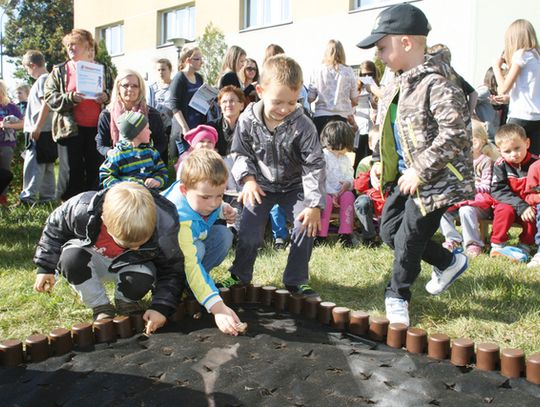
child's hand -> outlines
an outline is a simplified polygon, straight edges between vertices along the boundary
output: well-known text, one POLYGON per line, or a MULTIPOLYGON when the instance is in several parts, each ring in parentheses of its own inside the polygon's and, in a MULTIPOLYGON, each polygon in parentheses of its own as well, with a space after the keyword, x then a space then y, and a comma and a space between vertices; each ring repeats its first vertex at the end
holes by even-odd
POLYGON ((343 182, 344 181, 340 181, 341 187, 339 193, 338 191, 338 196, 340 196, 344 193, 343 192, 347 191, 351 189, 351 183, 347 181, 343 182))
POLYGON ((146 322, 145 327, 145 332, 148 336, 154 332, 165 324, 167 319, 164 315, 157 311, 149 309, 143 314, 143 320, 146 322))
POLYGON ((222 209, 223 215, 227 224, 234 224, 236 220, 237 214, 237 213, 236 209, 231 206, 231 205, 227 203, 223 203, 222 209))
POLYGON ((298 215, 297 220, 302 222, 301 231, 306 231, 308 237, 316 237, 321 228, 320 212, 320 208, 306 208, 298 215))
POLYGON ((400 190, 403 194, 410 195, 414 194, 420 184, 420 179, 417 174, 415 168, 409 168, 404 171, 402 175, 398 180, 398 185, 400 190))
POLYGON ((148 188, 152 189, 153 188, 159 188, 160 186, 160 182, 153 178, 148 178, 144 181, 144 185, 148 188))
POLYGON ((380 185, 381 167, 381 166, 380 162, 376 162, 371 169, 370 174, 370 181, 373 188, 379 189, 380 185))
POLYGON ((339 206, 339 194, 337 195, 332 195, 332 203, 333 207, 339 208, 340 204, 339 206))
POLYGON ((222 332, 233 336, 237 336, 238 334, 236 327, 241 321, 233 310, 226 306, 222 300, 211 307, 210 311, 214 316, 217 327, 222 332))
POLYGON ((536 216, 534 208, 530 206, 521 214, 521 219, 525 222, 536 222, 536 216))
POLYGON ((55 275, 53 274, 37 274, 36 277, 34 285, 34 289, 39 292, 50 292, 52 291, 55 284, 55 275))
POLYGON ((245 182, 242 190, 239 195, 237 200, 245 206, 248 202, 251 206, 255 206, 255 203, 261 204, 262 200, 261 197, 266 195, 252 176, 248 176, 248 178, 245 182))

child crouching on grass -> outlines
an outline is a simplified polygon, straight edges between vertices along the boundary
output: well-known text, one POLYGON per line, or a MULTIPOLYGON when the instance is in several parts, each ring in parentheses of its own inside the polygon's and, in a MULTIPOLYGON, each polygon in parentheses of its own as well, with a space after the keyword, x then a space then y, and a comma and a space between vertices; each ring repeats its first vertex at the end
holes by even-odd
POLYGON ((473 160, 476 192, 475 199, 459 203, 450 208, 441 219, 440 227, 445 240, 442 246, 451 251, 463 246, 468 256, 475 257, 482 253, 484 243, 480 235, 479 224, 479 219, 488 219, 491 213, 491 207, 493 200, 490 194, 493 164, 499 155, 495 146, 489 143, 486 125, 478 120, 472 120, 472 130, 473 160), (458 232, 454 223, 458 215, 462 226, 463 238, 458 232))
POLYGON ((151 333, 165 324, 166 318, 176 310, 185 284, 183 257, 179 247, 177 238, 179 230, 178 218, 174 206, 168 200, 137 183, 131 182, 121 182, 106 190, 85 192, 73 197, 54 210, 48 218, 33 259, 38 268, 34 288, 38 292, 52 291, 56 279, 55 274, 63 276, 79 295, 83 303, 93 311, 94 320, 143 312, 139 302, 151 289, 152 293, 151 304, 142 317, 146 322, 146 332, 151 333), (116 286, 114 294, 115 306, 111 304, 103 284, 105 280, 114 281, 116 286))
POLYGON ((209 274, 212 269, 223 262, 232 244, 233 235, 226 225, 215 223, 221 219, 232 225, 236 218, 236 212, 229 204, 222 202, 228 178, 228 171, 224 162, 218 152, 205 148, 192 151, 182 163, 180 177, 180 181, 177 181, 161 194, 175 204, 181 226, 178 236, 179 245, 184 255, 184 265, 188 283, 191 290, 201 305, 214 315, 216 324, 222 332, 233 335, 238 335, 237 325, 240 321, 234 311, 225 305, 214 282, 209 274))
POLYGON ((355 198, 351 191, 354 175, 350 160, 345 153, 352 151, 354 140, 354 133, 349 124, 338 121, 334 121, 328 123, 323 129, 321 135, 322 142, 325 147, 323 151, 326 164, 326 204, 324 209, 321 214, 321 228, 316 243, 320 244, 325 242, 328 235, 329 224, 331 215, 334 207, 339 208, 339 230, 338 228, 339 240, 343 247, 350 248, 353 246, 351 236, 352 236, 354 221, 354 211, 353 206, 355 198))

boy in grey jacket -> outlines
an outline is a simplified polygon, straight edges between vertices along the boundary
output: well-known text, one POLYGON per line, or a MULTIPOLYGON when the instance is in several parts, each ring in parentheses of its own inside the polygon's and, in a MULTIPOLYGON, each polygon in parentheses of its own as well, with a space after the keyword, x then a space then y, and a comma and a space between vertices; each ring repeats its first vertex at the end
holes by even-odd
POLYGON ((431 239, 438 228, 442 216, 450 205, 474 197, 474 183, 469 111, 463 92, 447 79, 451 69, 440 56, 425 56, 424 51, 430 26, 424 13, 416 7, 405 3, 390 7, 379 14, 371 34, 357 45, 361 48, 377 47, 379 55, 388 68, 399 75, 386 89, 380 101, 380 117, 381 137, 373 156, 381 159, 371 168, 372 176, 380 177, 382 188, 389 190, 381 218, 381 239, 395 251, 392 276, 385 293, 386 314, 391 323, 398 322, 409 325, 408 305, 411 297, 410 287, 421 271, 421 259, 433 266, 432 279, 426 284, 426 290, 433 295, 441 293, 467 268, 468 258, 462 253, 451 253, 431 239))
POLYGON ((251 280, 258 249, 263 241, 264 230, 270 210, 275 204, 279 204, 289 220, 294 222, 290 251, 283 279, 285 286, 290 292, 312 296, 319 296, 308 284, 308 267, 313 245, 313 240, 320 228, 320 213, 325 201, 325 164, 321 146, 315 126, 304 113, 302 107, 296 103, 303 81, 301 68, 292 58, 282 55, 277 55, 266 62, 259 83, 256 88, 261 100, 249 106, 240 117, 233 138, 231 152, 237 155, 232 170, 233 177, 243 188, 238 199, 245 207, 242 213, 235 259, 230 269, 231 277, 221 284, 226 287, 236 284, 248 284, 251 280))

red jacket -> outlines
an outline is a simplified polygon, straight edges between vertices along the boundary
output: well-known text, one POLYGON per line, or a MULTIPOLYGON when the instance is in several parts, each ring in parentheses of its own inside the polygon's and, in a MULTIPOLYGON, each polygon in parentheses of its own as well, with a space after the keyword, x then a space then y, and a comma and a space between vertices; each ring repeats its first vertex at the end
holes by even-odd
POLYGON ((384 206, 385 198, 381 194, 379 189, 371 187, 370 182, 370 176, 369 172, 360 172, 353 182, 354 189, 361 194, 366 194, 371 200, 373 204, 375 216, 380 217, 384 206))
POLYGON ((534 206, 540 204, 540 159, 531 165, 527 174, 526 183, 526 195, 525 200, 529 205, 534 206))
POLYGON ((519 216, 531 205, 526 200, 527 194, 526 190, 527 176, 530 167, 537 161, 538 157, 528 152, 525 158, 519 165, 514 165, 507 163, 501 156, 495 163, 493 169, 493 177, 492 181, 491 194, 494 199, 499 202, 511 205, 519 216))

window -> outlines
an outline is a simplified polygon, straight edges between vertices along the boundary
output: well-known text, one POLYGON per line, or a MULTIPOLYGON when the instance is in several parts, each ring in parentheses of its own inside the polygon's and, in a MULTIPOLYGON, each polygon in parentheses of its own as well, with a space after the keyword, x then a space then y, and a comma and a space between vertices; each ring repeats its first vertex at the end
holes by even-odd
POLYGON ((195 6, 189 6, 183 8, 166 11, 161 13, 161 33, 160 44, 167 44, 171 38, 184 38, 190 40, 195 39, 195 6))
POLYGON ((105 41, 106 47, 108 52, 110 56, 119 55, 123 53, 123 24, 119 24, 111 26, 100 29, 100 38, 105 41))
POLYGON ((255 28, 291 22, 291 0, 244 0, 244 28, 255 28))
POLYGON ((403 1, 399 0, 354 0, 353 3, 353 9, 365 9, 381 7, 388 6, 394 4, 400 3, 403 1))

